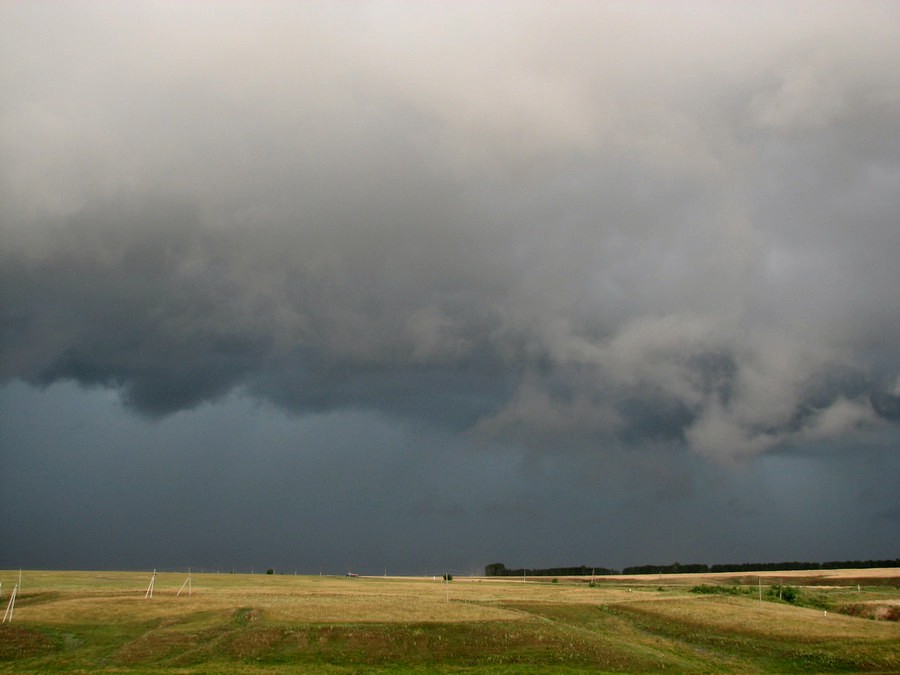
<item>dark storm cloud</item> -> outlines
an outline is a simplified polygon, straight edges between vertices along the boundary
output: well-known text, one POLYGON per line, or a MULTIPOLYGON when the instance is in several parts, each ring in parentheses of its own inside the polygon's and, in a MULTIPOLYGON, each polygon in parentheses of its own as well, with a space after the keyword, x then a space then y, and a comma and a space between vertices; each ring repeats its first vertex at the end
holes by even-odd
POLYGON ((620 567, 648 562, 834 559, 896 557, 897 474, 900 458, 883 439, 874 449, 847 445, 830 453, 768 453, 736 472, 678 448, 630 453, 640 476, 635 482, 610 456, 598 461, 583 453, 523 456, 509 448, 483 452, 458 437, 409 429, 377 415, 355 411, 289 418, 270 406, 233 396, 213 406, 150 421, 123 412, 114 391, 57 384, 40 391, 20 383, 0 388, 0 437, 3 441, 3 470, 0 474, 0 568, 32 567, 223 570, 260 571, 272 566, 280 572, 371 573, 469 573, 499 559, 542 567, 567 563, 620 567))
POLYGON ((34 8, 13 2, 4 8, 2 135, 0 367, 3 378, 44 385, 63 380, 115 388, 135 411, 161 417, 241 390, 298 412, 367 409, 540 452, 681 445, 726 462, 784 447, 852 438, 894 420, 899 377, 900 208, 900 17, 891 3, 768 5, 752 10, 708 4, 653 13, 610 6, 518 4, 442 8, 392 4, 268 6, 87 5, 34 8), (38 26, 47 36, 38 50, 28 38, 38 26))

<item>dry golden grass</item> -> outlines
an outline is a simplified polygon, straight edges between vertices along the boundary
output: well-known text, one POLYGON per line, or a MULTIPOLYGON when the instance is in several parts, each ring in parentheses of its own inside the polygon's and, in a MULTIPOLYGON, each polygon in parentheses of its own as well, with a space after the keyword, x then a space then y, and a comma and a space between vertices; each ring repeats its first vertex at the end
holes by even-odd
POLYGON ((792 639, 800 637, 818 639, 836 635, 849 639, 859 638, 894 639, 900 640, 900 624, 888 622, 866 622, 834 612, 798 607, 783 603, 763 602, 747 597, 730 597, 700 595, 690 598, 681 597, 647 601, 633 606, 638 611, 649 612, 673 621, 698 625, 715 626, 725 632, 738 632, 792 639))
MULTIPOLYGON (((521 619, 518 615, 495 604, 521 596, 516 592, 480 593, 481 588, 493 588, 493 584, 469 585, 420 579, 308 577, 256 575, 193 575, 191 596, 185 588, 181 596, 175 596, 187 576, 182 574, 158 574, 152 599, 144 599, 151 575, 127 573, 65 573, 27 572, 17 610, 17 619, 46 623, 77 623, 87 617, 94 621, 152 620, 185 617, 199 612, 226 613, 237 607, 253 607, 269 620, 283 622, 459 622, 521 619)), ((541 587, 536 589, 535 598, 552 597, 541 587)))

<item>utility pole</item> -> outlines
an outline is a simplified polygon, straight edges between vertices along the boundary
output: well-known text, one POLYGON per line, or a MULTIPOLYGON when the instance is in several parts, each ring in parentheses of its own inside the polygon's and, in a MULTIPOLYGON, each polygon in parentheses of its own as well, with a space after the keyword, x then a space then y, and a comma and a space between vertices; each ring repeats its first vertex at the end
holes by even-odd
POLYGON ((10 599, 3 617, 2 623, 12 623, 16 597, 18 589, 18 585, 16 585, 13 590, 10 599))
POLYGON ((145 594, 145 599, 152 598, 154 585, 156 574, 156 570, 154 568, 150 583, 147 590, 145 594))
POLYGON ((176 597, 180 596, 186 585, 189 591, 188 595, 190 596, 192 593, 192 584, 191 580, 192 576, 192 570, 189 566, 189 573, 188 577, 183 584, 176 595, 176 597))

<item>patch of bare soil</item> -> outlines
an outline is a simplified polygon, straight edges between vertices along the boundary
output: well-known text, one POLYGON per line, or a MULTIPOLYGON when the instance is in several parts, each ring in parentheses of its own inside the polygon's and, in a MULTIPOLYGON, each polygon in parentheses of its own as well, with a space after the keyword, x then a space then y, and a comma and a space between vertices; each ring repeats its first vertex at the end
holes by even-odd
POLYGON ((869 602, 849 603, 837 607, 837 611, 843 614, 882 621, 900 621, 900 602, 892 601, 867 601, 869 602))

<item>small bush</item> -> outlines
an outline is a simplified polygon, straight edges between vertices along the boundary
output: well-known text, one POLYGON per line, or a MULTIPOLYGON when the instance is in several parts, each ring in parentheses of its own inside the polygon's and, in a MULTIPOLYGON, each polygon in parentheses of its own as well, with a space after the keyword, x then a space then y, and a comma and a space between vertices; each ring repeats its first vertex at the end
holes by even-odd
POLYGON ((691 588, 689 592, 701 594, 712 594, 739 595, 745 593, 745 590, 737 586, 722 586, 703 584, 691 588))
POLYGON ((799 589, 789 586, 778 585, 774 586, 771 586, 767 589, 766 594, 767 598, 774 600, 782 600, 792 604, 798 601, 800 597, 799 589))
POLYGON ((690 589, 690 593, 703 594, 716 594, 720 592, 719 587, 705 584, 701 585, 695 586, 690 589))
POLYGON ((269 575, 273 575, 274 573, 274 569, 272 568, 270 568, 266 570, 266 574, 269 575))

